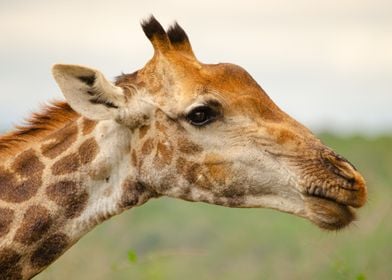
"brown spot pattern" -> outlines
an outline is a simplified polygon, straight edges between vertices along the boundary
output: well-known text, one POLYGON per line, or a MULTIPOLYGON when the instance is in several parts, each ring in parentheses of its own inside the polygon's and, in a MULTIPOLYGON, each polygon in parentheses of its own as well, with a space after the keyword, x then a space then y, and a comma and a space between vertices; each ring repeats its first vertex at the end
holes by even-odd
POLYGON ((42 154, 47 157, 52 159, 58 156, 69 148, 77 139, 78 128, 75 123, 72 123, 55 132, 48 137, 46 139, 47 144, 44 144, 41 148, 42 154))
POLYGON ((195 154, 199 153, 203 151, 202 147, 192 142, 186 138, 184 137, 179 137, 177 144, 178 148, 179 151, 186 154, 195 154))
POLYGON ((94 138, 90 138, 88 139, 82 143, 78 150, 79 152, 81 164, 84 165, 93 161, 98 153, 99 152, 99 148, 97 143, 95 139, 94 138))
POLYGON ((39 187, 41 186, 42 182, 41 176, 43 171, 31 174, 30 173, 30 177, 21 181, 16 178, 13 174, 6 170, 0 169, 0 199, 8 202, 19 203, 25 201, 29 199, 34 195, 35 195, 39 187))
POLYGON ((146 156, 150 154, 151 154, 151 153, 153 149, 153 139, 150 138, 146 140, 143 145, 141 151, 142 154, 146 156))
POLYGON ((30 149, 18 155, 12 165, 13 173, 4 169, 0 169, 0 199, 8 202, 12 202, 16 203, 28 200, 36 193, 42 182, 41 176, 44 169, 44 165, 40 161, 32 149, 30 149), (23 178, 19 179, 14 175, 19 175, 23 178))
POLYGON ((11 280, 22 279, 22 274, 21 276, 22 269, 19 263, 21 259, 21 255, 19 254, 15 251, 11 249, 7 248, 0 250, 0 280, 11 280))
POLYGON ((47 196, 53 201, 60 206, 64 207, 65 211, 65 218, 72 219, 78 217, 86 206, 88 199, 88 193, 74 182, 72 181, 68 181, 64 180, 56 183, 48 187, 46 191, 47 196))
POLYGON ((180 157, 177 161, 176 166, 177 172, 183 176, 190 183, 202 188, 211 189, 213 188, 213 185, 208 178, 204 174, 202 166, 199 164, 194 162, 186 161, 184 158, 180 157))
POLYGON ((139 128, 139 139, 140 139, 144 138, 150 128, 150 126, 148 125, 146 125, 139 128))
POLYGON ((14 218, 14 211, 10 209, 2 208, 0 208, 0 238, 1 238, 7 234, 9 232, 11 224, 14 218))
POLYGON ((30 149, 24 152, 23 152, 17 156, 12 166, 13 170, 18 173, 22 176, 30 176, 33 174, 43 171, 44 167, 45 167, 38 157, 32 149, 30 149))
POLYGON ((207 154, 204 160, 204 164, 206 171, 207 169, 206 175, 214 181, 219 185, 224 187, 229 179, 232 172, 231 167, 231 163, 224 160, 221 156, 214 154, 207 154))
POLYGON ((37 268, 42 268, 47 266, 59 257, 66 249, 69 245, 70 241, 66 235, 62 233, 57 233, 52 235, 43 241, 40 245, 33 253, 30 260, 32 267, 37 268))
POLYGON ((211 176, 212 177, 214 181, 221 185, 224 185, 227 177, 228 176, 228 172, 226 170, 226 166, 222 165, 224 164, 218 164, 208 163, 205 165, 208 171, 210 177, 211 176))
POLYGON ((99 150, 98 144, 94 138, 89 138, 81 144, 78 150, 78 153, 74 153, 66 156, 54 163, 51 169, 53 175, 59 175, 68 174, 77 171, 80 166, 87 164, 94 160, 99 150))
POLYGON ((16 183, 16 179, 13 175, 13 174, 5 170, 1 169, 0 170, 0 197, 4 196, 1 194, 8 192, 10 192, 9 188, 10 189, 14 187, 16 183))
POLYGON ((97 124, 97 122, 86 118, 83 118, 83 127, 82 131, 84 136, 85 136, 89 134, 93 131, 97 124))
POLYGON ((77 171, 80 166, 80 159, 79 154, 75 153, 66 156, 54 163, 51 169, 53 175, 61 175, 71 173, 77 171))
POLYGON ((130 179, 126 179, 122 186, 123 193, 119 204, 119 208, 127 209, 132 207, 138 204, 140 196, 146 191, 143 185, 140 183, 130 179))
POLYGON ((36 205, 28 208, 25 214, 21 225, 18 229, 15 236, 15 241, 22 243, 26 245, 30 245, 40 240, 48 231, 52 225, 53 221, 47 209, 41 206, 36 205))

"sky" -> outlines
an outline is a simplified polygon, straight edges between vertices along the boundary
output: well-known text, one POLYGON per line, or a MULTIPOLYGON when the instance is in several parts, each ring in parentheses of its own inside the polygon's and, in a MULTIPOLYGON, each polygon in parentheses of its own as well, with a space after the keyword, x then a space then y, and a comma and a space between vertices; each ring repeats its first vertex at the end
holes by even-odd
POLYGON ((51 76, 50 67, 56 63, 82 64, 99 69, 111 79, 122 73, 129 73, 141 68, 152 57, 153 49, 140 28, 140 21, 152 14, 166 27, 177 20, 188 33, 194 50, 199 60, 206 63, 231 62, 244 67, 283 110, 316 132, 327 130, 343 134, 360 133, 371 135, 392 132, 392 1, 370 0, 347 0, 311 1, 307 0, 285 1, 280 0, 270 1, 231 0, 221 1, 202 0, 194 1, 174 0, 156 1, 150 0, 136 1, 114 0, 110 1, 60 0, 0 0, 0 128, 11 128, 48 101, 64 98, 51 76))

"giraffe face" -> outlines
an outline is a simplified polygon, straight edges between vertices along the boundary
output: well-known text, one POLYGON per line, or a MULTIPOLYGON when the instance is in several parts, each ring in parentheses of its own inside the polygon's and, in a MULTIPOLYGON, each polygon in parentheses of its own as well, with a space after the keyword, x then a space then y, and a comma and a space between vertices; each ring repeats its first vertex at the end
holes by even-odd
POLYGON ((268 207, 307 218, 322 228, 339 229, 350 223, 354 218, 353 207, 361 207, 366 202, 366 190, 364 179, 348 161, 337 155, 324 145, 307 129, 278 108, 262 89, 243 68, 230 64, 202 64, 196 60, 186 35, 178 25, 165 32, 156 20, 152 19, 143 25, 144 30, 154 47, 155 55, 144 68, 132 74, 119 77, 114 85, 107 81, 99 71, 79 66, 61 65, 54 66, 54 75, 69 103, 77 111, 88 118, 96 120, 114 120, 136 133, 131 141, 130 168, 136 169, 141 184, 153 189, 156 193, 192 201, 200 201, 232 207, 268 207))
MULTIPOLYGON (((141 130, 141 151, 139 167, 147 183, 154 186, 158 193, 193 201, 200 201, 232 207, 269 207, 307 217, 321 227, 329 229, 337 229, 351 222, 354 217, 353 207, 361 207, 366 199, 366 191, 363 179, 351 164, 325 146, 306 128, 279 109, 245 70, 232 64, 205 65, 195 65, 178 55, 175 63, 165 63, 168 69, 156 69, 154 79, 161 73, 171 72, 171 82, 164 82, 158 87, 162 90, 151 94, 156 105, 151 124, 141 130)), ((144 85, 150 84, 149 76, 142 71, 137 74, 144 85)))

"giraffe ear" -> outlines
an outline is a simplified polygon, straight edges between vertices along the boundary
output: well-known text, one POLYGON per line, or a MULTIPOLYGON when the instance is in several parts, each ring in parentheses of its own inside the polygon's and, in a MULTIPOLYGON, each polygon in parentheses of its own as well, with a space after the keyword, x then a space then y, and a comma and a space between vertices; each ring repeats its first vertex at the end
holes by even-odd
POLYGON ((100 71, 82 66, 76 65, 57 64, 53 66, 52 71, 54 77, 67 101, 74 110, 80 114, 92 120, 101 120, 114 119, 117 117, 119 110, 125 106, 126 102, 126 98, 123 92, 122 88, 116 86, 105 78, 103 74, 100 71))

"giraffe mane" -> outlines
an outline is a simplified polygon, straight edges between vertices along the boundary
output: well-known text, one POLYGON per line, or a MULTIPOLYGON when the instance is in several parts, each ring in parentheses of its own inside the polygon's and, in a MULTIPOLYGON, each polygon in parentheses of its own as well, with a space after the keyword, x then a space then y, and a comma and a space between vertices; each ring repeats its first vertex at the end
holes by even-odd
POLYGON ((55 130, 63 127, 68 123, 76 119, 81 116, 73 110, 69 105, 69 104, 63 101, 54 101, 49 104, 44 106, 41 111, 33 113, 30 118, 26 119, 23 125, 16 125, 14 130, 0 136, 0 154, 13 154, 16 150, 20 150, 20 148, 34 140, 42 138, 50 134, 55 130))

